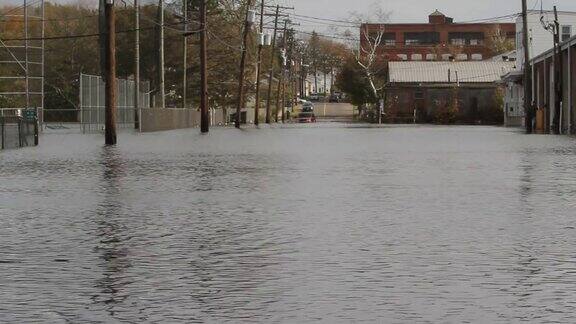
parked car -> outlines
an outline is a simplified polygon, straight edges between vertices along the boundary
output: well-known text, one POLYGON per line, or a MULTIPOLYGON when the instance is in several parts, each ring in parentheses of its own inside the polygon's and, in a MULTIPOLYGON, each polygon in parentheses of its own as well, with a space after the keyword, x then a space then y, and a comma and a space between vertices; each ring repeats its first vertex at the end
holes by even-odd
POLYGON ((329 100, 330 103, 339 103, 340 101, 340 96, 338 94, 334 93, 335 94, 330 95, 329 100))
POLYGON ((298 123, 314 123, 316 122, 316 118, 314 113, 312 112, 301 112, 298 116, 298 123))
POLYGON ((313 112, 314 110, 314 105, 311 103, 304 103, 302 106, 302 112, 313 112))
POLYGON ((308 98, 308 100, 312 101, 316 101, 316 102, 320 100, 320 95, 318 94, 310 94, 308 98))

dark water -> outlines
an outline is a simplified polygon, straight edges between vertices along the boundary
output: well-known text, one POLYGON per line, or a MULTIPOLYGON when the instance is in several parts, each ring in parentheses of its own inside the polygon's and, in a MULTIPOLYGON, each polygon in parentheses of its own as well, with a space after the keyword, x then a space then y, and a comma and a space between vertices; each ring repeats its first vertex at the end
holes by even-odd
POLYGON ((379 129, 330 125, 260 130, 215 129, 209 136, 199 136, 196 130, 144 135, 122 134, 118 148, 103 148, 101 136, 46 135, 40 147, 0 152, 0 323, 192 323, 196 322, 323 323, 371 322, 396 323, 576 323, 576 139, 566 137, 530 136, 501 128, 465 127, 390 127, 379 129))

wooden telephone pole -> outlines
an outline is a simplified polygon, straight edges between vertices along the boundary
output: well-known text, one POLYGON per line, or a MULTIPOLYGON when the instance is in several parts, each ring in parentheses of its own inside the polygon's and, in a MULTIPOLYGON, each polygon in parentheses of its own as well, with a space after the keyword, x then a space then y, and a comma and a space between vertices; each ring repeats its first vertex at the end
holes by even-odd
POLYGON ((134 80, 135 84, 134 89, 134 119, 135 123, 134 125, 135 129, 140 129, 140 30, 140 17, 139 12, 140 8, 139 4, 139 0, 134 0, 135 20, 135 32, 134 63, 134 80))
POLYGON ((236 112, 235 121, 235 127, 240 129, 241 121, 241 115, 242 107, 244 104, 244 79, 246 62, 247 48, 247 43, 249 34, 251 27, 251 22, 249 18, 251 13, 252 0, 249 0, 247 5, 245 19, 243 35, 242 51, 241 58, 239 78, 239 88, 238 92, 236 112))
POLYGON ((159 59, 158 66, 159 89, 160 99, 160 108, 166 108, 165 95, 165 71, 164 40, 165 36, 164 25, 164 0, 159 0, 158 7, 159 32, 158 39, 159 42, 158 47, 158 61, 159 59))
POLYGON ((208 96, 207 73, 207 17, 206 0, 200 0, 199 8, 200 42, 200 67, 201 99, 200 103, 201 117, 201 133, 208 133, 209 131, 210 118, 208 108, 208 96))
MULTIPOLYGON (((187 59, 187 48, 188 44, 186 35, 183 38, 183 81, 183 88, 182 92, 183 100, 183 108, 187 108, 187 64, 188 66, 187 59)), ((183 0, 183 18, 184 22, 183 26, 184 28, 184 32, 187 33, 188 31, 188 0, 183 0)))
POLYGON ((554 38, 555 62, 554 66, 555 72, 555 112, 553 122, 553 132, 556 134, 560 134, 562 130, 561 131, 560 123, 561 125, 560 119, 562 107, 563 98, 563 61, 560 37, 561 29, 556 6, 554 6, 554 14, 555 18, 554 25, 554 38))
POLYGON ((116 122, 116 73, 115 32, 115 19, 114 0, 106 0, 105 8, 106 30, 106 45, 105 68, 106 72, 105 97, 105 145, 114 145, 117 143, 116 122))
POLYGON ((286 68, 285 61, 287 53, 287 28, 289 20, 285 19, 284 23, 283 34, 283 43, 282 47, 284 52, 284 59, 281 63, 280 73, 279 80, 277 90, 276 107, 275 114, 275 122, 278 122, 278 112, 281 108, 282 123, 285 121, 284 105, 285 107, 284 99, 281 95, 282 88, 284 84, 285 66, 286 68))
POLYGON ((272 92, 273 82, 274 69, 275 55, 276 43, 278 24, 279 15, 280 7, 278 4, 276 8, 274 28, 272 43, 271 58, 271 63, 269 73, 268 88, 268 92, 266 108, 266 123, 269 124, 271 123, 270 117, 271 113, 270 109, 271 109, 272 92))
POLYGON ((522 0, 523 33, 524 63, 524 75, 523 79, 524 91, 524 103, 525 123, 526 133, 530 134, 533 132, 533 128, 534 112, 532 102, 532 77, 530 60, 529 45, 529 37, 527 7, 527 0, 522 0))
MULTIPOLYGON (((254 123, 257 127, 259 124, 259 119, 260 97, 261 70, 262 62, 262 50, 264 45, 263 43, 264 39, 261 38, 258 48, 257 57, 257 72, 256 70, 257 76, 256 84, 255 103, 255 116, 254 123)), ((264 25, 265 4, 265 0, 261 0, 260 17, 260 26, 259 28, 260 36, 263 37, 264 25)))

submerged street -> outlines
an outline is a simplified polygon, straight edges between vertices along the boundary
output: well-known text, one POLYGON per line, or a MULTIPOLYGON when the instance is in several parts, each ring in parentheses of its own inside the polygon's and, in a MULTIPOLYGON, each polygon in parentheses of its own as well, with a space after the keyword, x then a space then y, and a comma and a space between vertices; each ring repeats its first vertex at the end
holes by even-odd
POLYGON ((516 130, 492 127, 388 126, 378 128, 367 125, 322 123, 310 126, 293 125, 262 130, 217 128, 208 136, 199 135, 196 129, 139 135, 123 134, 117 147, 103 147, 101 135, 46 134, 41 146, 0 153, 0 320, 15 324, 34 321, 54 323, 129 323, 260 322, 264 323, 351 322, 468 322, 507 323, 524 321, 569 323, 576 321, 576 254, 575 191, 576 145, 572 138, 557 136, 527 136, 516 130))

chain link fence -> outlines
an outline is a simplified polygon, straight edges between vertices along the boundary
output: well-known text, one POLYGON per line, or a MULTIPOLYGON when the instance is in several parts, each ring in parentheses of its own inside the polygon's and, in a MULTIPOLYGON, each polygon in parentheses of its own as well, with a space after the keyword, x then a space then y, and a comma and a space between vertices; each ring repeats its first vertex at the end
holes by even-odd
POLYGON ((35 112, 32 115, 26 114, 22 115, 22 109, 2 109, 0 112, 0 149, 4 150, 5 149, 17 148, 38 145, 38 125, 37 112, 35 109, 27 110, 35 112))
MULTIPOLYGON (((79 115, 81 128, 84 133, 101 131, 104 127, 105 123, 105 84, 101 76, 82 74, 80 75, 79 104, 79 115)), ((134 80, 117 79, 117 126, 120 128, 130 128, 134 127, 135 123, 136 112, 134 108, 134 90, 135 84, 134 80)), ((139 108, 150 108, 150 82, 140 82, 140 87, 139 108)))

